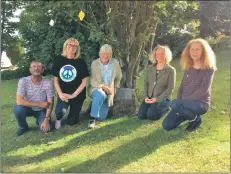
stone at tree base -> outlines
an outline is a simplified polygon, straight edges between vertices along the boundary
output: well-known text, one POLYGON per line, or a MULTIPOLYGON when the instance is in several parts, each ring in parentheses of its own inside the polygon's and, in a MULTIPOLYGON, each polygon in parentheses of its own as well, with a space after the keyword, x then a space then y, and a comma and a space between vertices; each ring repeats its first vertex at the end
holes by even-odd
MULTIPOLYGON (((114 117, 113 118, 124 116, 131 116, 135 114, 136 114, 135 94, 135 92, 130 88, 118 88, 117 91, 116 95, 114 99, 114 103, 112 107, 109 108, 108 118, 114 117)), ((91 118, 89 116, 91 108, 91 101, 88 108, 84 113, 83 110, 80 114, 80 119, 82 120, 91 118)))
POLYGON ((128 116, 134 115, 136 112, 135 95, 133 89, 129 88, 118 88, 117 91, 116 95, 114 99, 114 103, 112 107, 110 109, 109 113, 109 117, 113 117, 128 116))

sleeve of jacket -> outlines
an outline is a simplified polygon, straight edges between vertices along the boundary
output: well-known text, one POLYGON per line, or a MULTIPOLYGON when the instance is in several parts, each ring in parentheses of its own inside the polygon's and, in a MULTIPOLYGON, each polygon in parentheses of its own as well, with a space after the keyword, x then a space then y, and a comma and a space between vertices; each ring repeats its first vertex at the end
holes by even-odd
POLYGON ((170 98, 171 95, 175 87, 176 76, 176 72, 174 68, 172 68, 168 78, 168 85, 167 87, 162 94, 161 94, 157 97, 156 98, 158 102, 160 102, 168 98, 170 98))
POLYGON ((103 84, 98 78, 97 80, 97 72, 96 68, 98 68, 96 64, 96 61, 93 61, 91 65, 91 72, 90 83, 91 87, 96 88, 100 88, 104 85, 103 84))

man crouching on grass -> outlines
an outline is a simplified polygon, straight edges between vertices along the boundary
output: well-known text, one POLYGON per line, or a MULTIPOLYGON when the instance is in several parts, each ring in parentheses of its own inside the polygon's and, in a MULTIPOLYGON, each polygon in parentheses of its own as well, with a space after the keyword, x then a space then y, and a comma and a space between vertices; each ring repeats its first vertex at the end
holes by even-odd
POLYGON ((44 71, 44 66, 42 62, 38 60, 34 60, 30 65, 29 72, 30 70, 31 75, 23 78, 19 80, 17 91, 16 102, 14 109, 15 118, 16 118, 18 126, 19 127, 16 133, 17 136, 20 136, 28 130, 28 125, 26 121, 26 116, 34 116, 36 119, 36 124, 39 125, 41 132, 47 133, 51 128, 51 115, 53 107, 54 97, 54 91, 53 84, 52 80, 42 78, 42 75, 44 71))

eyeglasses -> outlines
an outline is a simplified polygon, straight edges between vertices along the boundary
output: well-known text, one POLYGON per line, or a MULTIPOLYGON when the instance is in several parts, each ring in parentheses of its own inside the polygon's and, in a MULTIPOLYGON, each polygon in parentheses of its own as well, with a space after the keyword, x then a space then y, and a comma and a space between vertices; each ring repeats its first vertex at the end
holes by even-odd
POLYGON ((70 47, 77 48, 77 45, 69 44, 67 45, 70 47))

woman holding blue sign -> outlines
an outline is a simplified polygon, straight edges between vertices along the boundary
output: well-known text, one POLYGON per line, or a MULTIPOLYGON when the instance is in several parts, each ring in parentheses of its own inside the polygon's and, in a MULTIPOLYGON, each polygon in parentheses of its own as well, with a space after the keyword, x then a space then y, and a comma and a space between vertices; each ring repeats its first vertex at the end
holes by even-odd
POLYGON ((54 64, 51 71, 54 76, 54 85, 58 95, 56 107, 55 111, 56 117, 55 124, 55 128, 58 129, 61 127, 61 119, 65 114, 67 110, 68 106, 70 106, 70 110, 67 119, 67 124, 71 126, 78 123, 79 114, 81 110, 84 101, 86 97, 86 92, 87 78, 89 74, 86 63, 83 59, 79 58, 80 52, 80 48, 79 43, 75 38, 70 38, 65 41, 62 54, 57 60, 54 64))

